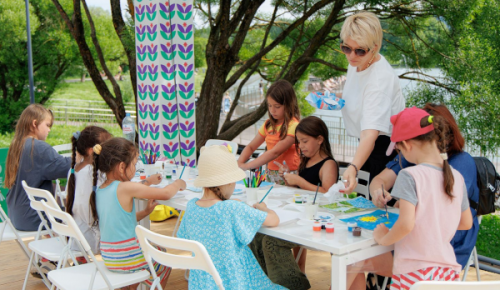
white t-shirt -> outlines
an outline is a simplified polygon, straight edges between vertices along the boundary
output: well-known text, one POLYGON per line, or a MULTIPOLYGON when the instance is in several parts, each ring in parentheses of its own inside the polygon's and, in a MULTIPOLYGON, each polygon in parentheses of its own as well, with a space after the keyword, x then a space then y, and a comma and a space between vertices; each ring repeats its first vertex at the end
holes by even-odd
POLYGON ((345 101, 345 105, 342 112, 347 135, 359 138, 363 130, 372 129, 380 131, 379 135, 385 135, 390 136, 392 132, 392 125, 390 121, 390 117, 402 111, 405 107, 405 102, 401 90, 398 77, 392 67, 381 54, 381 59, 373 64, 365 70, 360 72, 355 71, 357 68, 350 65, 348 67, 347 77, 342 96, 345 101))
MULTIPOLYGON (((75 197, 72 211, 74 220, 80 229, 90 246, 94 254, 99 254, 100 250, 100 232, 98 226, 93 226, 94 220, 91 212, 89 199, 92 192, 93 180, 93 165, 87 165, 77 172, 75 170, 75 197)), ((72 250, 80 250, 76 244, 71 245, 72 250)), ((103 181, 100 177, 96 186, 99 187, 103 181)), ((70 175, 71 169, 68 173, 68 180, 70 175)))

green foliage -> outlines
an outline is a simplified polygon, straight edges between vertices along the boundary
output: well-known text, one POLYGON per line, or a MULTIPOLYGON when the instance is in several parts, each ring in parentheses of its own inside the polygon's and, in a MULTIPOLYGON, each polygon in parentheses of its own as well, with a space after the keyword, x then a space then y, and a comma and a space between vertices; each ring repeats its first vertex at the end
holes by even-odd
POLYGON ((500 216, 493 214, 482 216, 480 228, 477 239, 476 246, 478 254, 486 256, 495 259, 500 260, 500 216))
MULTIPOLYGON (((29 103, 27 41, 24 4, 16 0, 2 0, 0 7, 0 48, 0 105, 2 109, 0 113, 0 132, 7 132, 13 130, 13 122, 21 112, 29 103)), ((77 50, 62 21, 51 17, 58 13, 50 0, 30 1, 30 20, 32 35, 33 57, 35 88, 35 102, 43 103, 50 97, 58 83, 70 66, 78 60, 77 50)))
POLYGON ((302 89, 301 91, 297 91, 297 95, 298 103, 300 111, 302 117, 306 117, 312 114, 316 111, 316 109, 308 103, 305 99, 308 94, 308 92, 304 92, 302 89))

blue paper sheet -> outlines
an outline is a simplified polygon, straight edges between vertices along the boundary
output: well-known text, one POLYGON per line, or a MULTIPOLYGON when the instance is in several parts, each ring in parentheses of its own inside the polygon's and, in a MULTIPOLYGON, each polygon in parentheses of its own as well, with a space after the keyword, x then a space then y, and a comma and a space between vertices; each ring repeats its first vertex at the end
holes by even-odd
POLYGON ((350 222, 356 222, 359 227, 369 230, 374 230, 378 224, 383 223, 390 229, 394 224, 397 220, 400 215, 389 212, 389 219, 387 219, 385 215, 387 213, 383 210, 376 210, 374 212, 353 217, 344 219, 339 219, 342 221, 347 223, 350 222), (368 220, 373 219, 373 222, 368 220))
POLYGON ((367 209, 376 208, 376 207, 373 203, 373 202, 363 197, 359 197, 346 201, 349 203, 354 207, 362 209, 367 209))

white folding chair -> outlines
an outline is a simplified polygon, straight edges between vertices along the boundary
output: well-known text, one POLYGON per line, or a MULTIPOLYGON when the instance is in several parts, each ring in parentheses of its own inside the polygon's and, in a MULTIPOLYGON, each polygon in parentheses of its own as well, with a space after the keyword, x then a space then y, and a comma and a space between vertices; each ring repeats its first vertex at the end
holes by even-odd
MULTIPOLYGON (((465 281, 470 267, 473 264, 476 270, 476 273, 477 281, 481 281, 480 277, 480 273, 478 257, 477 250, 475 246, 474 246, 466 266, 464 270, 464 274, 462 278, 462 281, 465 281)), ((479 226, 481 223, 481 221, 482 217, 480 216, 479 215, 478 220, 479 226)))
POLYGON ((55 182, 56 182, 55 193, 56 197, 59 198, 60 204, 61 206, 65 206, 66 202, 67 193, 66 191, 62 191, 60 187, 60 183, 59 179, 56 179, 55 182))
POLYGON ((221 279, 208 253, 203 245, 196 241, 170 237, 155 233, 139 225, 135 227, 137 235, 146 260, 150 268, 152 274, 155 279, 151 287, 151 290, 155 289, 155 287, 161 290, 160 280, 156 275, 152 262, 152 258, 158 263, 168 266, 186 269, 196 269, 208 272, 213 278, 217 286, 222 290, 224 289, 221 279), (186 256, 176 255, 158 250, 151 242, 161 247, 170 248, 178 250, 187 251, 194 253, 194 256, 186 256))
MULTIPOLYGON (((57 202, 50 192, 41 189, 29 187, 23 179, 22 185, 30 200, 30 206, 35 210, 36 210, 41 220, 41 223, 39 227, 39 232, 42 226, 49 230, 51 238, 45 239, 41 239, 39 234, 36 239, 28 244, 31 251, 29 266, 26 272, 24 283, 22 289, 24 290, 26 287, 30 271, 32 266, 35 266, 37 270, 40 274, 45 284, 49 287, 50 283, 43 272, 40 268, 37 262, 39 257, 47 258, 47 260, 56 262, 59 261, 67 244, 65 240, 59 237, 55 237, 49 227, 47 221, 42 213, 45 211, 41 201, 44 200, 51 206, 61 211, 57 202)), ((69 253, 73 259, 76 264, 75 256, 81 256, 81 252, 71 251, 69 253)), ((59 263, 57 268, 63 267, 65 263, 59 263)))
MULTIPOLYGON (((365 198, 369 198, 369 183, 370 173, 365 171, 359 170, 357 180, 358 178, 358 183, 354 191, 365 196, 365 198), (366 183, 366 185, 359 183, 359 180, 364 180, 366 183)), ((339 170, 339 178, 341 178, 343 174, 346 170, 348 168, 344 167, 340 167, 339 170)))
POLYGON ((209 139, 205 144, 205 146, 220 145, 227 146, 225 145, 230 145, 232 152, 231 152, 235 157, 237 154, 238 149, 238 145, 236 142, 224 140, 213 139, 209 139))
MULTIPOLYGON (((51 290, 55 288, 63 290, 96 290, 115 289, 138 283, 148 279, 151 274, 146 270, 142 270, 134 273, 126 274, 122 274, 111 272, 105 267, 104 262, 98 262, 92 252, 91 248, 71 215, 56 208, 50 206, 42 200, 42 206, 52 225, 52 229, 62 237, 67 237, 73 240, 82 247, 86 255, 87 260, 92 262, 81 265, 53 270, 48 273, 48 278, 52 284, 51 290)), ((59 264, 64 263, 68 258, 70 243, 66 243, 64 254, 60 257, 59 264)))
POLYGON ((460 282, 438 281, 421 281, 414 284, 410 287, 410 290, 468 290, 472 289, 491 290, 496 290, 500 289, 500 281, 471 282, 460 282))

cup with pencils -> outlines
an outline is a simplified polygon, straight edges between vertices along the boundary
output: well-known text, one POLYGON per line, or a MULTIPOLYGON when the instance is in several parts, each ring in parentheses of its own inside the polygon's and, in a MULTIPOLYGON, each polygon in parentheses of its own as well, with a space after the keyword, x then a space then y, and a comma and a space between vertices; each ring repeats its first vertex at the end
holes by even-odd
POLYGON ((257 168, 259 169, 254 170, 250 170, 250 172, 249 177, 245 178, 243 181, 246 188, 247 197, 247 201, 256 201, 258 196, 258 191, 261 184, 265 179, 267 175, 263 170, 262 167, 257 168))
POLYGON ((150 150, 143 150, 141 149, 139 157, 144 165, 144 170, 147 177, 157 173, 157 169, 155 163, 160 157, 160 152, 154 152, 150 150))

